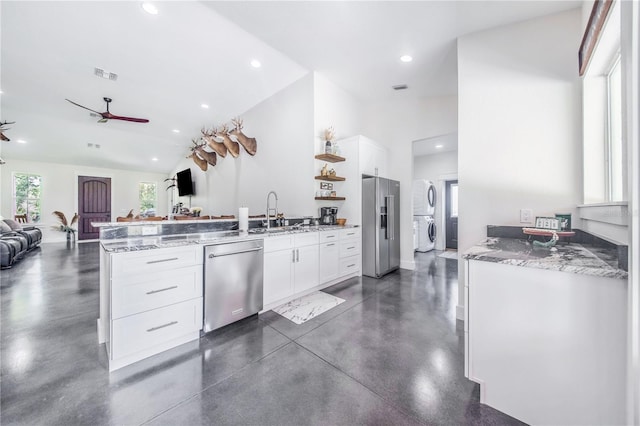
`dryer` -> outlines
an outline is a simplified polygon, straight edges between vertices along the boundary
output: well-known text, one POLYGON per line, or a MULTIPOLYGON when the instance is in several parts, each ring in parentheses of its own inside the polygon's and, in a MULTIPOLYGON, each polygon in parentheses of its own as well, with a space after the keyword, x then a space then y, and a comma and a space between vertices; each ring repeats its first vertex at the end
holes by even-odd
POLYGON ((435 214, 436 196, 436 188, 433 182, 422 179, 414 180, 412 189, 413 193, 413 212, 414 216, 432 216, 435 214))

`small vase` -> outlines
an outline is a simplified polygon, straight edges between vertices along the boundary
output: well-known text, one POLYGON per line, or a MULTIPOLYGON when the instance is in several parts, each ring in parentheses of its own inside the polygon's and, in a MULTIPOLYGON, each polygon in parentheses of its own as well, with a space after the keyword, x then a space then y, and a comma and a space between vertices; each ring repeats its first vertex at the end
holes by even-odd
POLYGON ((325 148, 325 154, 331 154, 334 152, 332 152, 333 150, 331 141, 326 141, 325 148))

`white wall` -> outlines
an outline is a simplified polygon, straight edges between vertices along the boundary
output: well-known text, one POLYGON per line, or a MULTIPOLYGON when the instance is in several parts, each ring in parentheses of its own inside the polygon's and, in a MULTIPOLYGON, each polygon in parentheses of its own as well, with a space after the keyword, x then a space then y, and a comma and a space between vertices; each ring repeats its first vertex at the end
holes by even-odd
MULTIPOLYGON (((459 137, 459 248, 461 253, 485 237, 487 224, 519 225, 519 209, 532 208, 534 217, 569 211, 576 219, 575 208, 582 200, 581 82, 578 76, 576 57, 582 34, 580 9, 570 11, 468 35, 458 39, 459 137)), ((460 289, 464 288, 464 266, 461 261, 459 276, 460 289)))
POLYGON ((69 218, 78 211, 77 184, 78 176, 86 176, 107 177, 111 178, 111 195, 112 221, 118 216, 124 216, 133 208, 135 213, 139 213, 139 203, 138 182, 156 182, 158 186, 158 215, 166 215, 166 193, 164 189, 165 174, 149 173, 112 169, 87 167, 74 165, 17 160, 5 157, 6 164, 1 166, 1 207, 0 214, 6 218, 13 218, 12 203, 12 176, 14 172, 39 174, 42 178, 42 198, 41 203, 42 213, 41 222, 43 233, 43 242, 65 241, 66 234, 50 229, 58 223, 52 213, 55 209, 62 212, 69 218))
POLYGON ((316 145, 316 152, 320 153, 324 152, 324 145, 325 141, 323 135, 325 129, 331 126, 336 130, 336 139, 340 139, 361 134, 362 130, 362 114, 363 104, 352 95, 335 84, 319 73, 315 71, 314 76, 314 126, 316 145))
MULTIPOLYGON (((313 74, 309 74, 241 115, 244 120, 243 133, 257 139, 257 153, 251 157, 242 148, 238 158, 234 158, 229 154, 224 158, 218 157, 217 165, 203 172, 190 160, 182 159, 173 172, 190 167, 195 183, 196 196, 192 197, 191 204, 203 208, 202 215, 238 214, 238 208, 242 206, 249 207, 250 215, 266 213, 266 196, 271 189, 278 193, 278 210, 288 216, 316 214, 314 169, 313 74)), ((180 197, 180 201, 188 206, 188 197, 180 197)))
POLYGON ((400 211, 401 217, 401 266, 408 269, 414 265, 413 236, 413 218, 412 195, 413 167, 412 142, 421 139, 457 132, 458 128, 457 105, 457 98, 453 96, 409 100, 402 98, 402 94, 398 92, 399 98, 369 104, 365 106, 363 118, 363 133, 375 141, 383 144, 388 148, 390 153, 388 178, 400 181, 401 193, 400 211))
POLYGON ((441 153, 414 157, 414 179, 425 179, 435 183, 437 190, 435 220, 437 225, 436 250, 444 250, 446 246, 445 221, 445 198, 444 187, 446 180, 454 180, 458 172, 458 151, 449 151, 441 153))

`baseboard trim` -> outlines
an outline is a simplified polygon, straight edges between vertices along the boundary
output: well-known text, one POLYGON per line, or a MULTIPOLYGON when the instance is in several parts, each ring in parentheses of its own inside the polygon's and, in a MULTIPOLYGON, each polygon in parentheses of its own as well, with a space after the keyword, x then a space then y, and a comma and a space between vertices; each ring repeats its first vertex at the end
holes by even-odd
POLYGON ((465 319, 465 307, 460 305, 457 305, 456 308, 456 319, 464 321, 465 319))

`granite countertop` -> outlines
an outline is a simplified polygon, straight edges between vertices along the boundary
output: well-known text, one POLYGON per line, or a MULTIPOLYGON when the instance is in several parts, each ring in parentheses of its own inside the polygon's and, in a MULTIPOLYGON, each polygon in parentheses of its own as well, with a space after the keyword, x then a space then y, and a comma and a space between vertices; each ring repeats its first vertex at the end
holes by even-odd
POLYGON ((357 228, 357 225, 347 225, 343 226, 333 225, 325 225, 323 226, 317 226, 271 228, 271 232, 267 232, 265 228, 255 228, 265 231, 241 232, 236 230, 199 233, 167 235, 160 235, 144 237, 134 237, 101 241, 102 246, 108 253, 116 253, 147 250, 162 248, 177 247, 196 244, 205 245, 260 239, 300 233, 313 232, 317 231, 322 232, 339 229, 357 228))
POLYGON ((613 250, 599 247, 574 243, 557 245, 552 249, 534 246, 531 242, 525 240, 509 238, 490 237, 467 250, 462 257, 468 260, 477 260, 496 263, 573 273, 620 279, 627 279, 628 273, 618 267, 617 255, 613 250))

